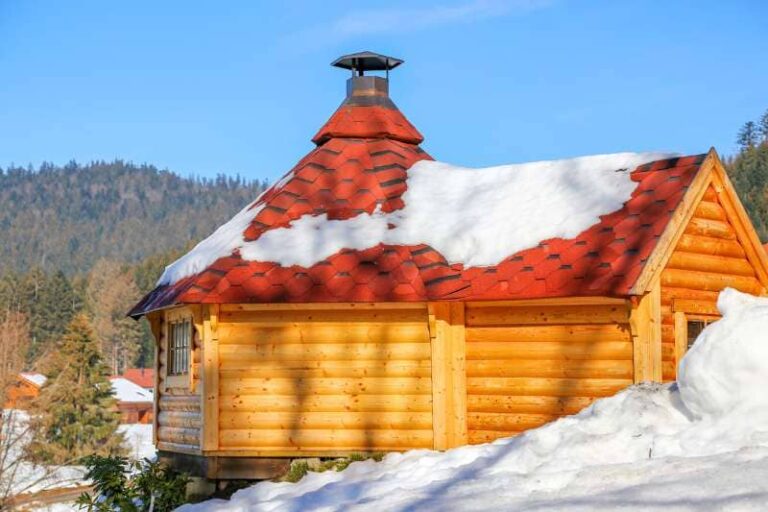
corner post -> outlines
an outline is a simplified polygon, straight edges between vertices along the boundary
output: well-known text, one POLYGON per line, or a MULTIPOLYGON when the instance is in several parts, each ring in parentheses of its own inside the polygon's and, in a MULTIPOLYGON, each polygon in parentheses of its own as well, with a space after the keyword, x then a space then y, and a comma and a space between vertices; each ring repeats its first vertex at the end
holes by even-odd
POLYGON ((648 292, 632 303, 630 314, 630 326, 633 344, 634 382, 662 382, 662 361, 661 306, 660 283, 657 279, 648 292))
POLYGON ((160 356, 160 347, 163 342, 163 322, 164 312, 154 312, 147 315, 148 322, 155 341, 154 348, 154 362, 153 391, 153 415, 152 419, 153 431, 153 443, 156 448, 158 444, 158 432, 159 424, 158 417, 159 413, 160 385, 159 386, 161 365, 160 356))
POLYGON ((219 438, 219 340, 218 335, 219 313, 219 305, 215 304, 204 305, 203 324, 203 356, 202 361, 203 365, 202 378, 202 412, 203 426, 201 447, 204 452, 218 450, 219 438))
POLYGON ((458 302, 429 303, 430 340, 432 349, 432 384, 434 449, 442 450, 467 444, 467 419, 466 354, 464 303, 458 302))

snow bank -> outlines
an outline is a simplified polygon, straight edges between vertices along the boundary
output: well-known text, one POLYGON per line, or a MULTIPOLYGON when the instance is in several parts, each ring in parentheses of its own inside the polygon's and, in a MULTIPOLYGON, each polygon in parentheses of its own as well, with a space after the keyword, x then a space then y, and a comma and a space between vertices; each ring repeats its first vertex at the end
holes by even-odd
POLYGON ((153 443, 153 424, 121 424, 118 428, 118 432, 123 435, 125 441, 125 445, 129 451, 128 456, 135 460, 140 460, 145 458, 154 459, 156 455, 156 450, 153 443))
POLYGON ((502 509, 582 510, 649 509, 653 503, 666 510, 692 510, 728 508, 759 510, 768 498, 768 360, 765 354, 768 328, 768 299, 759 299, 726 289, 717 304, 725 318, 709 326, 685 358, 678 384, 634 386, 610 398, 597 401, 584 411, 513 438, 502 439, 490 444, 464 447, 442 453, 423 450, 387 455, 381 463, 369 461, 354 463, 344 472, 311 473, 298 483, 262 483, 236 493, 230 502, 212 501, 181 508, 186 512, 230 511, 369 510, 475 510, 502 509))
POLYGON ((420 161, 407 170, 407 189, 403 196, 405 207, 388 215, 376 210, 372 215, 362 214, 347 220, 333 220, 324 215, 306 215, 292 222, 289 226, 268 231, 255 241, 244 242, 243 233, 261 208, 249 206, 183 257, 166 269, 158 284, 168 284, 201 271, 220 257, 227 256, 238 249, 245 260, 276 262, 284 266, 298 265, 309 267, 343 249, 365 249, 382 243, 392 245, 429 244, 450 262, 473 266, 494 265, 518 251, 535 246, 541 241, 553 238, 571 238, 599 221, 599 216, 618 210, 629 198, 636 185, 630 178, 630 171, 645 163, 670 157, 662 153, 619 153, 476 169, 465 168, 434 161, 420 161))

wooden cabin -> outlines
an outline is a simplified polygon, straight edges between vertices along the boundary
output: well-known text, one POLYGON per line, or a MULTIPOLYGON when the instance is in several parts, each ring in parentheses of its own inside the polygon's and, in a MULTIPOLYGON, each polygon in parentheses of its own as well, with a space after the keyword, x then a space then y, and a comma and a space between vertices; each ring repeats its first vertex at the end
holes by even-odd
POLYGON ((343 248, 315 263, 285 265, 253 258, 253 246, 275 229, 293 229, 301 218, 324 216, 330 221, 403 210, 410 166, 432 158, 419 146, 423 139, 388 97, 388 78, 364 74, 373 70, 391 70, 402 61, 366 52, 341 58, 333 64, 352 71, 344 102, 312 140, 317 146, 267 192, 178 263, 188 265, 186 274, 167 277, 130 312, 133 317, 147 316, 156 339, 155 442, 162 456, 210 478, 261 478, 271 476, 293 458, 339 456, 356 452, 403 451, 417 448, 444 449, 511 436, 580 410, 597 398, 612 395, 633 383, 674 381, 678 363, 703 325, 718 318, 716 297, 726 287, 763 295, 768 285, 768 259, 714 149, 705 154, 660 159, 626 170, 635 186, 627 200, 573 237, 544 239, 489 266, 454 264, 429 244, 375 245, 364 248, 343 248), (211 247, 226 250, 211 260, 211 247))
POLYGON ((6 409, 18 409, 25 410, 29 409, 31 402, 39 396, 40 390, 47 380, 46 376, 39 373, 31 372, 23 372, 18 374, 16 381, 10 385, 6 392, 6 402, 3 407, 6 409))
POLYGON ((115 397, 117 410, 120 414, 120 424, 147 424, 152 423, 153 419, 154 402, 152 392, 145 389, 128 379, 122 376, 115 376, 110 378, 112 392, 115 397))

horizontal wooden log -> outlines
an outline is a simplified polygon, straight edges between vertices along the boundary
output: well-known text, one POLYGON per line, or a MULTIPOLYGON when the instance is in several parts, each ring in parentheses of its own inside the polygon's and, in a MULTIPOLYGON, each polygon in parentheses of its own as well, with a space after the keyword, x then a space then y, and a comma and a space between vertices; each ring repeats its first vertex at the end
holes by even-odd
POLYGON ((575 296, 573 297, 561 297, 537 299, 504 300, 488 301, 467 301, 465 304, 469 307, 531 307, 554 306, 605 305, 626 305, 626 299, 612 297, 590 296, 575 296))
POLYGON ((220 345, 231 344, 309 343, 414 343, 427 342, 429 337, 425 314, 423 321, 415 323, 391 322, 369 323, 293 323, 280 326, 270 326, 266 327, 251 323, 238 323, 222 324, 219 328, 220 345))
POLYGON ((426 321, 427 315, 426 308, 411 308, 407 309, 375 310, 348 309, 332 310, 306 310, 302 309, 288 310, 226 311, 220 314, 221 326, 230 322, 258 324, 262 326, 279 326, 295 323, 380 323, 384 322, 399 323, 416 323, 426 321))
POLYGON ((758 280, 752 277, 738 276, 708 272, 687 271, 674 269, 665 269, 662 273, 661 280, 663 286, 669 286, 679 288, 688 288, 705 290, 710 291, 719 291, 727 287, 732 287, 744 292, 751 293, 756 295, 762 292, 762 286, 758 280))
POLYGON ((322 360, 327 361, 384 360, 428 360, 431 355, 431 348, 429 343, 405 343, 383 344, 364 343, 348 344, 290 344, 277 343, 273 344, 245 345, 219 345, 219 356, 222 363, 229 361, 252 362, 269 360, 280 361, 287 361, 306 360, 315 361, 322 360))
POLYGON ((717 307, 716 303, 686 299, 675 299, 672 306, 673 311, 679 311, 690 314, 720 316, 720 313, 717 307))
POLYGON ((674 360, 675 356, 675 348, 674 343, 666 343, 662 342, 661 350, 662 354, 662 360, 674 360))
POLYGON ((431 378, 337 378, 329 379, 323 378, 307 379, 268 378, 264 379, 254 378, 245 378, 241 379, 220 379, 220 394, 296 394, 300 396, 310 395, 365 394, 383 395, 388 394, 415 394, 432 393, 431 378))
POLYGON ((566 378, 633 378, 633 364, 631 360, 565 360, 561 359, 541 360, 524 359, 520 360, 505 360, 469 360, 466 364, 467 377, 543 377, 566 378))
POLYGON ((667 267, 671 269, 692 270, 730 274, 744 276, 755 276, 754 270, 751 264, 744 258, 736 258, 678 251, 675 251, 670 258, 667 267))
POLYGON ((199 396, 189 395, 174 396, 163 393, 159 398, 158 404, 161 411, 200 411, 200 400, 199 396))
POLYGON ((466 329, 466 343, 479 342, 565 342, 575 343, 584 342, 626 341, 630 339, 628 324, 618 324, 570 325, 541 325, 519 326, 471 327, 466 329))
POLYGON ((517 436, 520 432, 509 431, 507 432, 482 430, 468 430, 468 443, 472 445, 489 443, 502 438, 517 436))
POLYGON ((631 360, 633 356, 633 347, 630 341, 623 342, 576 343, 562 342, 484 342, 466 343, 466 360, 503 359, 590 359, 631 360))
POLYGON ((661 293, 661 300, 662 304, 671 305, 674 299, 687 299, 707 302, 716 303, 719 295, 719 291, 709 291, 681 288, 676 288, 667 286, 662 288, 661 293))
POLYGON ((711 185, 705 190, 703 197, 701 198, 705 201, 714 202, 719 204, 719 199, 717 193, 711 185))
POLYGON ((544 378, 475 378, 469 377, 467 381, 467 390, 469 394, 500 395, 541 396, 558 396, 562 397, 575 396, 600 397, 610 396, 633 383, 632 379, 566 379, 544 378))
POLYGON ((222 411, 220 415, 220 429, 265 429, 269 430, 328 429, 383 429, 406 430, 432 429, 432 412, 304 412, 298 413, 276 412, 250 412, 222 411))
POLYGON ((502 306, 496 307, 468 306, 466 312, 466 323, 467 327, 496 325, 528 325, 551 324, 561 325, 566 324, 603 324, 624 323, 628 322, 628 308, 622 304, 610 305, 551 306, 527 307, 520 307, 502 306))
POLYGON ((664 361, 662 364, 662 377, 665 382, 674 381, 676 378, 676 365, 674 361, 664 361))
POLYGON ((674 329, 674 322, 668 323, 663 323, 662 328, 662 343, 674 343, 675 339, 674 329))
POLYGON ((704 236, 732 240, 736 240, 736 234, 732 227, 726 222, 695 217, 692 217, 684 233, 700 236, 704 236))
POLYGON ((160 441, 184 445, 199 445, 200 435, 200 430, 191 428, 181 428, 160 426, 158 429, 158 440, 160 441))
POLYGON ((688 234, 684 234, 679 241, 676 250, 701 254, 707 254, 720 256, 741 258, 745 257, 745 252, 737 240, 733 239, 724 239, 688 234))
POLYGON ((431 377, 431 364, 430 360, 400 361, 281 361, 244 362, 233 360, 228 360, 221 363, 220 378, 225 379, 250 377, 259 378, 266 378, 275 377, 299 379, 316 378, 352 378, 375 377, 431 377))
POLYGON ((174 443, 163 441, 158 441, 157 448, 158 450, 172 452, 177 453, 194 454, 196 455, 202 453, 198 444, 184 444, 174 443))
POLYGON ((469 394, 467 400, 468 412, 507 413, 530 414, 561 415, 575 414, 592 403, 595 399, 591 397, 564 397, 542 396, 514 396, 469 394))
POLYGON ((161 411, 158 415, 158 423, 160 426, 169 427, 190 428, 199 429, 201 426, 201 417, 199 412, 167 411, 161 411))
POLYGON ((723 221, 727 221, 727 215, 724 209, 716 202, 704 200, 700 202, 695 211, 694 216, 700 218, 723 221))
POLYGON ((374 311, 421 310, 426 312, 426 303, 422 302, 389 302, 355 303, 345 302, 347 303, 271 303, 227 304, 223 304, 219 307, 221 312, 264 311, 315 311, 319 312, 326 311, 374 311))
POLYGON ((286 430, 221 429, 219 437, 220 441, 219 446, 223 449, 239 447, 250 448, 294 448, 306 450, 325 448, 367 450, 404 450, 416 448, 431 448, 433 436, 432 429, 418 430, 366 429, 352 430, 346 429, 286 430))
POLYGON ((532 414, 511 414, 489 413, 469 413, 467 416, 467 426, 469 430, 478 430, 501 431, 507 432, 512 431, 521 431, 542 426, 561 417, 560 415, 532 414))
POLYGON ((300 396, 295 394, 281 395, 233 395, 221 394, 219 401, 221 411, 280 412, 300 412, 304 411, 323 412, 432 412, 432 399, 431 394, 412 394, 406 393, 394 395, 375 395, 371 394, 355 395, 320 395, 300 396))

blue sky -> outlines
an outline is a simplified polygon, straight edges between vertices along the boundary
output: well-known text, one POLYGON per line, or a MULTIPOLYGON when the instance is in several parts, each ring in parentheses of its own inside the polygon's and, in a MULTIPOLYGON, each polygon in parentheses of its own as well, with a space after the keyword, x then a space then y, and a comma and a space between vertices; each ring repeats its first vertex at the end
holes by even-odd
POLYGON ((722 153, 733 153, 735 133, 741 124, 768 109, 768 1, 491 0, 267 2, 245 1, 213 2, 133 0, 129 2, 0 0, 0 165, 120 158, 206 177, 222 172, 275 180, 312 147, 309 140, 343 99, 346 72, 329 67, 329 62, 341 54, 368 49, 403 58, 407 63, 392 73, 392 98, 426 137, 423 147, 438 159, 462 165, 478 166, 619 151, 670 150, 686 153, 704 152, 713 144, 722 153))

